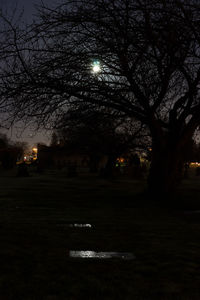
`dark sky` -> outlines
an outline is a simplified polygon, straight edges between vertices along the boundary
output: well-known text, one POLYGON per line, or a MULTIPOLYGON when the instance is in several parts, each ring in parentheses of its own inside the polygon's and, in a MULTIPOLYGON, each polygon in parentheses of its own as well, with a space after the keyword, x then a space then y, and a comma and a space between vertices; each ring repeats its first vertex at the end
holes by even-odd
MULTIPOLYGON (((37 134, 29 129, 26 129, 22 134, 21 131, 15 127, 14 127, 8 131, 4 131, 11 140, 26 141, 31 147, 39 142, 42 142, 48 144, 50 140, 50 133, 42 131, 41 131, 37 134)), ((15 6, 17 3, 17 9, 20 11, 23 7, 24 11, 24 18, 26 22, 31 22, 32 19, 34 14, 36 13, 35 4, 40 4, 42 0, 0 0, 0 4, 7 8, 7 10, 12 10, 15 6)), ((46 5, 51 7, 57 5, 55 4, 60 2, 61 1, 49 0, 43 0, 43 1, 46 5)))
MULTIPOLYGON (((4 0, 7 6, 8 6, 9 3, 10 8, 16 4, 17 2, 17 7, 20 9, 24 8, 24 16, 25 20, 29 22, 32 18, 36 11, 35 6, 35 5, 39 5, 42 1, 40 0, 8 0, 6 1, 4 0)), ((45 4, 48 6, 54 6, 60 1, 50 0, 43 0, 44 5, 45 4)))

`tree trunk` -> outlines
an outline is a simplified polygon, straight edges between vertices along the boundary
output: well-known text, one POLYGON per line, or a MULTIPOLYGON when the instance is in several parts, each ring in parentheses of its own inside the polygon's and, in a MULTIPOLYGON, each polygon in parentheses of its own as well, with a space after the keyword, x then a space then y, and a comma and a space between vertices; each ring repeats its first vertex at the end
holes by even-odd
POLYGON ((103 177, 112 177, 113 175, 113 171, 115 167, 116 160, 116 156, 114 155, 110 155, 109 154, 108 159, 103 172, 103 177))
POLYGON ((152 150, 152 158, 150 170, 148 180, 149 191, 151 195, 157 200, 162 200, 163 198, 167 198, 172 195, 181 181, 183 173, 183 165, 184 161, 180 151, 178 147, 174 145, 169 147, 165 142, 162 146, 154 146, 152 150))
POLYGON ((90 173, 97 173, 98 171, 99 157, 98 157, 94 155, 90 155, 89 167, 90 173))

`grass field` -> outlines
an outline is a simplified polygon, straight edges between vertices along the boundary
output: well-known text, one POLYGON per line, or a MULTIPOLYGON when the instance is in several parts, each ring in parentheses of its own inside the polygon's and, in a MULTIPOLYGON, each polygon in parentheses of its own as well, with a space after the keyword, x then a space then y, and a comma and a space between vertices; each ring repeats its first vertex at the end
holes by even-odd
POLYGON ((94 300, 99 299, 182 299, 186 300, 200 299, 200 213, 187 213, 192 210, 200 210, 200 178, 193 176, 189 179, 184 181, 177 194, 169 203, 152 202, 145 193, 145 182, 128 179, 105 180, 95 177, 67 178, 64 172, 49 171, 41 176, 33 172, 29 178, 17 178, 15 170, 11 172, 0 172, 1 187, 0 192, 0 300, 9 299, 21 300, 88 299, 94 300), (118 259, 103 260, 93 259, 77 259, 69 257, 69 250, 113 251, 130 252, 135 255, 135 259, 126 261, 118 259), (74 223, 90 223, 92 228, 75 228, 67 226, 74 223))

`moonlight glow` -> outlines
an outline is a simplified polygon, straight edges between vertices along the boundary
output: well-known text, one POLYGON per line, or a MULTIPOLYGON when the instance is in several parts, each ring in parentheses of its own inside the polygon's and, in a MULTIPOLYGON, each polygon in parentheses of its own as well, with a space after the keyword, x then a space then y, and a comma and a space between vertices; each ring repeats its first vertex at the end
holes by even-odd
POLYGON ((94 73, 97 73, 101 71, 99 70, 101 70, 99 61, 94 61, 92 65, 92 69, 94 73))

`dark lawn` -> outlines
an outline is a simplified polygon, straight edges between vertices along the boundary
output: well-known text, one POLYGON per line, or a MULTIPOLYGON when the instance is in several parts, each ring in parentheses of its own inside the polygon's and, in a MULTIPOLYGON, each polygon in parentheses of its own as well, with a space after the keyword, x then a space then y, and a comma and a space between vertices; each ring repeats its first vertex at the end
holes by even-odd
POLYGON ((52 171, 42 175, 33 174, 28 178, 17 178, 14 171, 10 173, 0 172, 0 178, 1 184, 0 199, 0 300, 9 299, 21 300, 60 299, 148 299, 200 299, 200 214, 189 214, 185 211, 200 209, 200 177, 194 177, 184 181, 176 196, 167 204, 160 205, 162 197, 158 203, 152 203, 144 193, 145 185, 142 181, 119 179, 108 181, 93 177, 67 178, 64 172, 56 172, 52 171), (123 261, 118 259, 104 260, 73 259, 68 256, 70 250, 116 251, 125 252, 132 252, 136 256, 135 260, 123 261), (91 223, 93 228, 71 228, 67 226, 71 223, 91 223))

